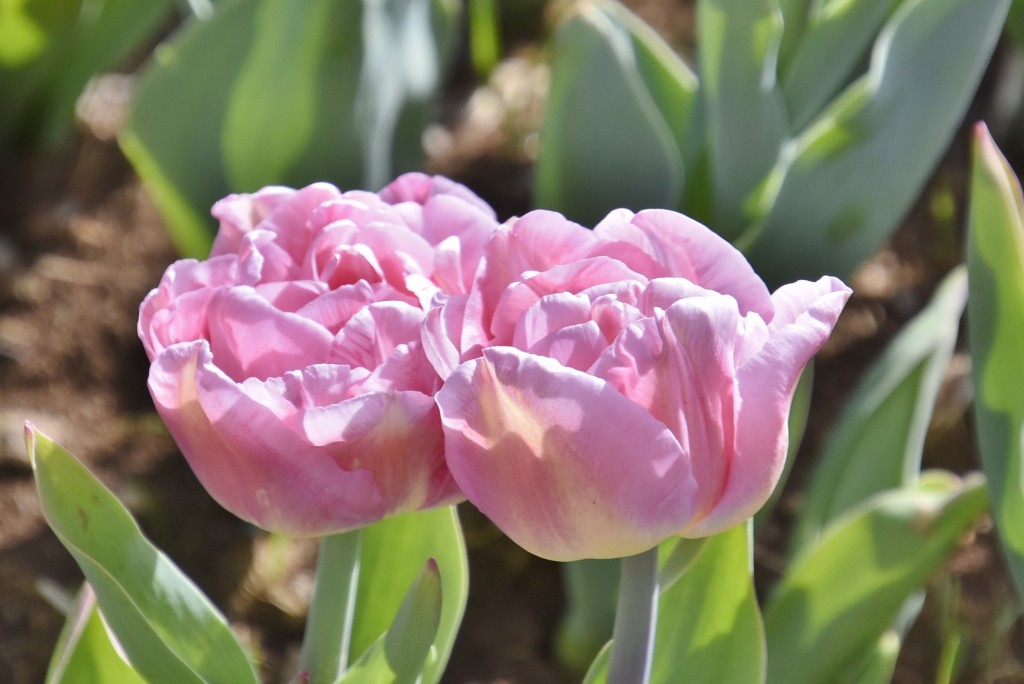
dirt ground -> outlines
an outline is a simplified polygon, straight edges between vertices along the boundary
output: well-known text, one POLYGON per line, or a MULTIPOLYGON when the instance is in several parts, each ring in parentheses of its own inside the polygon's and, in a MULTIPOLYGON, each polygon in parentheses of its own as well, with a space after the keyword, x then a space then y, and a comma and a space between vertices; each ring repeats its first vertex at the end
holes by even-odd
MULTIPOLYGON (((75 590, 80 579, 76 566, 43 522, 23 444, 23 423, 28 418, 85 462, 136 514, 148 534, 222 607, 252 648, 261 653, 267 681, 280 681, 296 654, 310 577, 311 547, 300 543, 289 549, 289 567, 283 574, 269 570, 267 537, 218 508, 199 486, 153 410, 145 385, 148 363, 135 333, 138 304, 176 256, 151 203, 113 140, 87 121, 64 149, 0 158, 0 682, 41 682, 63 618, 52 604, 75 590)), ((758 576, 770 580, 814 453, 857 376, 900 327, 924 305, 940 278, 960 260, 969 127, 962 128, 929 188, 950 189, 959 200, 954 218, 937 217, 926 193, 893 241, 854 278, 857 293, 818 362, 811 429, 782 503, 758 550, 758 576)), ((563 602, 557 565, 531 557, 506 540, 474 510, 462 507, 470 552, 472 585, 467 615, 445 681, 453 684, 484 683, 558 684, 579 680, 554 664, 551 643, 563 602)), ((943 624, 951 620, 965 626, 963 682, 1024 682, 1024 630, 1010 607, 1014 599, 989 523, 969 535, 932 588, 926 607, 901 655, 895 682, 934 682, 943 624)), ((497 207, 503 218, 528 209, 529 140, 511 128, 469 127, 452 134, 432 165, 466 183, 497 207)), ((926 464, 963 472, 978 467, 966 413, 970 390, 964 357, 955 358, 925 455, 926 464)), ((683 43, 692 20, 685 13, 658 17, 683 43)), ((511 75, 498 94, 540 87, 511 75)), ((986 114, 990 95, 984 86, 967 123, 986 114)), ((525 120, 535 115, 536 99, 526 94, 516 106, 525 120)), ((664 11, 664 3, 639 3, 645 13, 664 11)), ((527 59, 514 74, 530 73, 527 59)), ((472 120, 469 110, 450 119, 472 120)))

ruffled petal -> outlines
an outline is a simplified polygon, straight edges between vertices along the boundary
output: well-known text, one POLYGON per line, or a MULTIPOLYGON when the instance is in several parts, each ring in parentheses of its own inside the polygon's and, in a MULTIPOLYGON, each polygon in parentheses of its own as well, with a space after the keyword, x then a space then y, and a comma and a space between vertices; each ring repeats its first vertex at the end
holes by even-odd
POLYGON ((302 316, 277 310, 248 286, 220 289, 210 302, 208 322, 210 346, 218 366, 231 378, 240 381, 248 377, 263 379, 282 375, 290 370, 299 369, 327 360, 333 337, 324 327, 302 316))
POLYGON ((215 366, 208 345, 201 341, 172 347, 159 356, 150 369, 149 387, 158 411, 202 484, 222 506, 255 525, 294 536, 322 535, 353 529, 378 520, 389 508, 368 469, 354 469, 326 449, 314 445, 304 436, 287 427, 269 408, 255 401, 215 366))

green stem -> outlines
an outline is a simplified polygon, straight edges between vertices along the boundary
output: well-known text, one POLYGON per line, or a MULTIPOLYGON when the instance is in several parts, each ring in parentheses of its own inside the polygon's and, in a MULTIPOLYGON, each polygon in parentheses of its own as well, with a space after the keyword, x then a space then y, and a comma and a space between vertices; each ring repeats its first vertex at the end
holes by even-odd
POLYGON ((361 530, 350 531, 322 538, 316 568, 314 591, 310 605, 300 660, 300 680, 312 684, 332 684, 343 675, 348 665, 349 647, 359 570, 361 530))
POLYGON ((648 684, 650 677, 658 604, 658 548, 654 547, 646 552, 622 559, 622 569, 607 684, 648 684))

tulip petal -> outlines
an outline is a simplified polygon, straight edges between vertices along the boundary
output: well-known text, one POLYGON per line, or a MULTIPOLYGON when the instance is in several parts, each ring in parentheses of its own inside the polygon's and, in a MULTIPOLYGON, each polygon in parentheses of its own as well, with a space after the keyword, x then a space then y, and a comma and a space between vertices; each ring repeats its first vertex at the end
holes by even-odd
POLYGON ((294 536, 320 535, 352 529, 379 519, 387 507, 369 471, 348 469, 326 450, 315 446, 284 424, 268 408, 253 400, 213 364, 213 357, 205 340, 171 347, 156 359, 150 370, 149 387, 157 409, 201 483, 220 504, 242 518, 259 526, 294 536))
POLYGON ((211 257, 236 253, 240 245, 242 237, 256 226, 279 204, 294 194, 294 189, 278 186, 269 186, 251 194, 232 194, 214 203, 211 213, 219 222, 219 229, 211 250, 211 257))
POLYGON ((761 349, 737 370, 737 383, 743 393, 736 424, 736 450, 730 476, 714 511, 679 533, 685 536, 705 536, 719 532, 741 522, 757 511, 773 490, 783 466, 788 444, 787 420, 796 383, 804 366, 826 341, 850 293, 849 289, 835 278, 825 277, 814 283, 804 281, 785 286, 774 294, 778 314, 771 324, 771 336, 761 349))
POLYGON ((249 377, 264 379, 282 375, 290 370, 298 369, 327 360, 333 337, 326 329, 311 320, 275 309, 249 286, 219 289, 210 302, 208 317, 210 347, 219 367, 230 377, 239 381, 249 377))
POLYGON ((462 361, 460 351, 454 343, 462 337, 462 329, 468 297, 464 295, 458 295, 447 299, 442 305, 433 307, 426 315, 421 332, 422 345, 426 356, 440 377, 445 380, 462 361))
POLYGON ((420 328, 424 315, 420 309, 401 302, 385 301, 366 306, 353 316, 349 320, 334 338, 329 356, 325 357, 332 363, 356 366, 373 369, 390 357, 397 346, 420 339, 420 328))
POLYGON ((766 287, 744 256, 727 241, 695 220, 673 211, 658 209, 643 210, 630 218, 626 211, 613 212, 593 230, 597 238, 622 240, 640 246, 654 257, 665 269, 659 276, 684 277, 706 289, 733 296, 739 304, 741 314, 756 312, 768 321, 772 316, 772 300, 766 287))
POLYGON ((590 557, 622 557, 649 549, 681 526, 692 516, 696 485, 690 473, 689 457, 671 434, 644 410, 595 377, 564 367, 554 361, 509 348, 484 349, 482 358, 460 365, 436 396, 441 411, 449 469, 464 494, 511 538, 532 553, 555 561, 590 557))

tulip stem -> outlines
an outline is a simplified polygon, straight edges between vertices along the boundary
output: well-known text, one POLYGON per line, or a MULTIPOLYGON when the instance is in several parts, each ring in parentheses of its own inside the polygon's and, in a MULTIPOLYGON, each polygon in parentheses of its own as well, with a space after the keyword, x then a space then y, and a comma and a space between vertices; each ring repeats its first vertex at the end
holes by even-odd
POLYGON ((613 632, 613 641, 607 680, 608 684, 647 684, 650 678, 658 604, 658 547, 637 555, 623 558, 619 595, 613 632))
POLYGON ((314 590, 310 605, 300 660, 299 680, 311 684, 332 684, 343 675, 348 665, 349 648, 359 573, 361 530, 326 536, 321 541, 316 567, 314 590))

